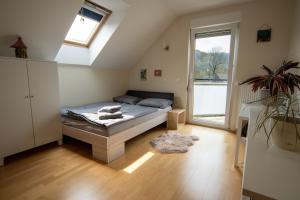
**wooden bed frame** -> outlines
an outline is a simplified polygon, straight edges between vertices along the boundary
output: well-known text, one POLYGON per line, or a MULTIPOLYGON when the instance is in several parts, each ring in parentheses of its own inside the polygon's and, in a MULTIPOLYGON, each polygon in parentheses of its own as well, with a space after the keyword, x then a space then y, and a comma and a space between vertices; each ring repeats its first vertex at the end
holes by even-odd
MULTIPOLYGON (((63 125, 63 134, 82 141, 88 143, 92 145, 92 153, 94 158, 108 163, 116 159, 121 156, 125 153, 125 142, 130 139, 158 125, 164 123, 167 119, 167 113, 164 113, 152 119, 125 130, 124 130, 109 137, 107 137, 91 132, 70 126, 66 125, 63 125)), ((142 91, 130 90, 125 94, 129 95, 134 96, 141 98, 161 98, 168 99, 174 101, 174 93, 168 93, 152 92, 142 91)))

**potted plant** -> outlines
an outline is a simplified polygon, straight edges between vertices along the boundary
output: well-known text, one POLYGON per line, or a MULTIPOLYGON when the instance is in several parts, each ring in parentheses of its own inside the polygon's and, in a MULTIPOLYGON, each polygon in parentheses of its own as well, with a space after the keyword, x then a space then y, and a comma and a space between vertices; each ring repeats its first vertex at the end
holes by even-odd
POLYGON ((294 95, 296 90, 300 88, 300 76, 294 73, 288 72, 288 70, 298 68, 298 62, 288 61, 290 62, 284 62, 277 70, 272 70, 264 65, 262 67, 267 73, 267 74, 250 78, 239 84, 248 84, 252 86, 252 90, 255 92, 259 89, 263 91, 259 100, 266 106, 259 115, 257 119, 257 131, 263 130, 267 138, 268 143, 272 135, 272 137, 274 144, 283 149, 294 151, 300 151, 300 123, 299 108, 300 102, 298 98, 294 95))
MULTIPOLYGON (((243 81, 240 85, 244 84, 248 84, 252 86, 252 91, 255 92, 260 89, 260 99, 263 105, 269 105, 276 102, 277 98, 285 95, 289 95, 289 93, 294 94, 295 88, 300 89, 299 86, 300 76, 292 73, 286 72, 289 70, 295 68, 300 68, 296 66, 300 63, 291 61, 287 62, 284 61, 282 65, 276 70, 272 70, 263 64, 262 68, 266 73, 266 74, 253 77, 243 81)), ((282 100, 282 98, 279 99, 282 100)))

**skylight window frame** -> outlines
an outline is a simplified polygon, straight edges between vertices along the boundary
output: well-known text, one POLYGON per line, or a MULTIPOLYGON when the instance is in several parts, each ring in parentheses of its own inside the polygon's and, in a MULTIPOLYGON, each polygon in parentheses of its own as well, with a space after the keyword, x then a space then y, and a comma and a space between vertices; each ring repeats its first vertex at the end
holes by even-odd
MULTIPOLYGON (((89 0, 85 0, 84 4, 81 7, 81 8, 84 7, 86 8, 86 6, 99 10, 103 16, 91 37, 89 39, 87 43, 86 44, 84 43, 76 42, 64 39, 64 44, 66 44, 83 47, 88 48, 89 48, 91 44, 109 17, 112 13, 112 11, 104 7, 89 0)), ((78 15, 77 13, 76 17, 78 15)))

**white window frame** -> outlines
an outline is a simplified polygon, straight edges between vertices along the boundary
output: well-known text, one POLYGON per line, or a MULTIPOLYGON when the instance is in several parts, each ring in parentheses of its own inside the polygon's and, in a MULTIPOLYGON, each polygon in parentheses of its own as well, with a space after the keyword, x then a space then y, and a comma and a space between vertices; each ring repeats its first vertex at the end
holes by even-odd
POLYGON ((190 36, 190 51, 189 72, 188 95, 188 122, 192 124, 201 125, 218 128, 225 129, 229 129, 231 107, 231 103, 232 99, 231 96, 233 85, 233 75, 235 63, 234 62, 234 58, 236 51, 236 38, 238 30, 238 23, 232 23, 228 24, 220 25, 205 27, 195 28, 191 29, 190 36), (231 30, 230 56, 228 70, 228 80, 227 93, 226 102, 225 121, 224 125, 216 124, 218 123, 213 123, 202 120, 196 120, 193 118, 194 96, 194 71, 195 37, 195 33, 203 33, 208 32, 219 31, 221 30, 231 30))
MULTIPOLYGON (((89 0, 85 0, 84 4, 80 7, 84 7, 93 11, 98 10, 96 11, 101 12, 101 16, 102 14, 103 16, 91 37, 89 39, 87 43, 82 43, 64 39, 64 44, 73 45, 88 48, 91 44, 100 30, 103 26, 108 18, 112 13, 112 11, 91 1, 89 0)), ((77 17, 78 13, 76 16, 77 17)), ((69 29, 70 30, 71 26, 69 29)))

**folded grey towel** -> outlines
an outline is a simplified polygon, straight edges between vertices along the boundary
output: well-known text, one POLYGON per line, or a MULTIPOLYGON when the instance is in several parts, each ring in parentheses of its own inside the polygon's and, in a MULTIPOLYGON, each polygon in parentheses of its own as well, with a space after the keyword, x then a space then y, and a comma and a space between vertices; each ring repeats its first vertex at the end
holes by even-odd
POLYGON ((102 112, 113 113, 119 111, 120 111, 121 107, 121 105, 118 105, 114 106, 107 106, 100 108, 98 112, 102 112))
POLYGON ((99 118, 100 120, 111 119, 116 119, 124 117, 122 116, 122 112, 118 111, 118 112, 111 113, 105 112, 98 112, 99 118))

